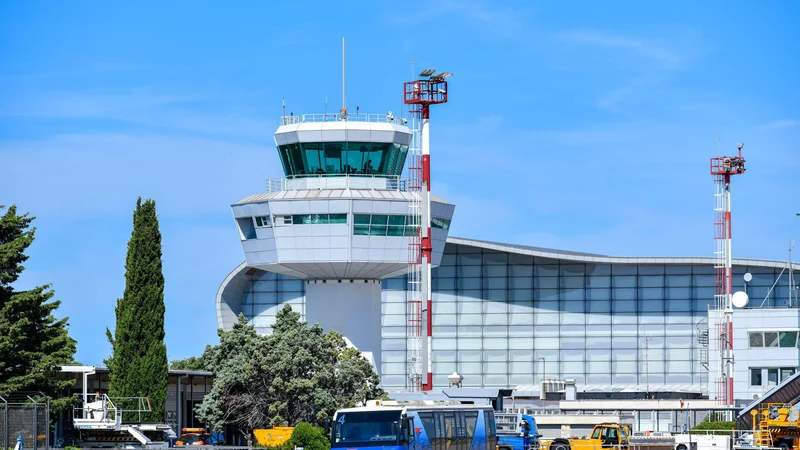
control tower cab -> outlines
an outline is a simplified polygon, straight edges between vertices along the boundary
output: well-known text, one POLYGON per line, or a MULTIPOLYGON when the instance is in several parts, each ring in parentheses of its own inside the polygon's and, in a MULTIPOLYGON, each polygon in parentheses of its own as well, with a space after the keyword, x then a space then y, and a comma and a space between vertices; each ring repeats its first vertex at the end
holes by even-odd
MULTIPOLYGON (((381 322, 381 279, 407 274, 412 255, 410 244, 419 234, 419 194, 412 192, 403 171, 413 134, 404 120, 390 114, 314 114, 283 116, 274 137, 285 178, 267 180, 267 192, 247 196, 232 206, 246 261, 223 282, 217 297, 218 320, 221 328, 230 329, 246 301, 249 282, 270 272, 301 279, 305 282, 304 311, 306 321, 342 333, 380 368, 381 322)), ((440 263, 455 206, 433 196, 431 207, 431 241, 433 266, 440 263)))

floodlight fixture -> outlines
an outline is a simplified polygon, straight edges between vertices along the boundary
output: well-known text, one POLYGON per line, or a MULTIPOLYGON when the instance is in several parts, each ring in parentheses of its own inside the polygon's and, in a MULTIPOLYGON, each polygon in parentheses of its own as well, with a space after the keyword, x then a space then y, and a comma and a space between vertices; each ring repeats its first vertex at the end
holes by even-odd
POLYGON ((431 77, 432 79, 436 79, 443 80, 453 76, 453 74, 448 72, 441 72, 437 74, 436 74, 431 77))
POLYGON ((740 151, 743 147, 745 145, 742 143, 738 143, 737 146, 737 147, 740 151))
POLYGON ((432 68, 427 68, 420 72, 419 76, 424 77, 428 77, 432 75, 436 72, 436 70, 432 68))

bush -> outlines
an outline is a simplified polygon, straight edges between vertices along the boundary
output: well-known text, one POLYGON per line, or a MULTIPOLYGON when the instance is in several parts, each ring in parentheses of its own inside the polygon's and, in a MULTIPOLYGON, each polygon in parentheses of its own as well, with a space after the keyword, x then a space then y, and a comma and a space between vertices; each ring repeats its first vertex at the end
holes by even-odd
POLYGON ((707 431, 711 434, 731 434, 731 429, 735 428, 736 422, 730 421, 706 421, 692 428, 692 432, 699 431, 707 431))
POLYGON ((302 447, 306 450, 330 450, 330 443, 322 429, 305 422, 301 422, 296 425, 288 442, 292 448, 295 447, 302 447))

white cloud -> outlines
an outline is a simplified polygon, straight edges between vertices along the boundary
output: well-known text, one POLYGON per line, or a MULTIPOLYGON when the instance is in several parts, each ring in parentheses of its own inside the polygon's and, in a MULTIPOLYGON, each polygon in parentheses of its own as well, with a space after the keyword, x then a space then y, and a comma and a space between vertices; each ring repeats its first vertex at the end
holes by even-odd
POLYGON ((778 120, 764 124, 758 127, 759 129, 764 130, 776 130, 793 128, 800 127, 800 120, 785 119, 787 120, 778 120))

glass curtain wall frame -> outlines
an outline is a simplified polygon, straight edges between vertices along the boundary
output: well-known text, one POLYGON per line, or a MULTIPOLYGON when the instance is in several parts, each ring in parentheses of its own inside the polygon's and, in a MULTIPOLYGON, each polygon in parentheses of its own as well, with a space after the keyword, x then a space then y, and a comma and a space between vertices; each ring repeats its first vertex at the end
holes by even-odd
MULTIPOLYGON (((698 322, 706 318, 708 306, 713 303, 713 270, 712 266, 585 264, 492 251, 470 246, 448 244, 440 266, 433 271, 433 368, 435 386, 447 387, 446 376, 456 370, 465 377, 463 386, 492 387, 538 383, 542 375, 542 357, 546 360, 547 377, 571 378, 582 384, 684 384, 707 385, 707 371, 699 364, 700 348, 696 336, 698 322)), ((393 326, 405 324, 404 308, 394 307, 394 314, 384 316, 393 326)), ((404 278, 384 280, 384 290, 405 291, 404 278)), ((393 328, 391 340, 394 346, 405 336, 398 328, 393 328)), ((404 363, 398 362, 396 373, 405 375, 404 363)))

